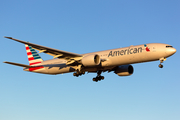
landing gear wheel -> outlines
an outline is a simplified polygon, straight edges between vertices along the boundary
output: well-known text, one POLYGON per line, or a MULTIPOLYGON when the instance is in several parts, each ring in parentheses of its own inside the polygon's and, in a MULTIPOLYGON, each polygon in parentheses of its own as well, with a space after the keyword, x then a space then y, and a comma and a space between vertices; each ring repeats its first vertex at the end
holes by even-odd
POLYGON ((93 81, 98 82, 97 78, 93 78, 93 81))
POLYGON ((73 77, 74 76, 78 77, 79 75, 77 73, 73 73, 73 77))
POLYGON ((98 76, 94 78, 93 77, 93 81, 97 82, 103 80, 104 80, 104 76, 98 76))
POLYGON ((159 68, 163 68, 163 65, 161 64, 159 64, 159 68))
POLYGON ((81 73, 78 69, 77 71, 73 73, 73 77, 74 76, 78 77, 85 74, 85 71, 81 71, 81 73))
POLYGON ((96 77, 97 80, 100 81, 101 80, 101 76, 96 77))
POLYGON ((162 63, 167 59, 164 57, 163 57, 159 59, 160 61, 159 68, 163 68, 163 67, 162 63))
POLYGON ((97 82, 103 80, 104 80, 104 76, 101 76, 102 71, 97 71, 97 75, 94 79, 93 77, 93 81, 97 82))
POLYGON ((78 74, 74 73, 73 72, 73 76, 76 76, 78 74))

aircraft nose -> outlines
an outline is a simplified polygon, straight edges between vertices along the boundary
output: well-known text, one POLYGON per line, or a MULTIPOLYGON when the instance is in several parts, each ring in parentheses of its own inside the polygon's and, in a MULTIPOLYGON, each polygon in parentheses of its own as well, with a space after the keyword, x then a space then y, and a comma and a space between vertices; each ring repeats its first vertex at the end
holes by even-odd
POLYGON ((174 48, 173 47, 171 51, 172 53, 172 54, 176 53, 176 49, 174 48))
POLYGON ((175 52, 176 54, 176 49, 174 48, 170 48, 166 51, 170 54, 173 55, 175 52))

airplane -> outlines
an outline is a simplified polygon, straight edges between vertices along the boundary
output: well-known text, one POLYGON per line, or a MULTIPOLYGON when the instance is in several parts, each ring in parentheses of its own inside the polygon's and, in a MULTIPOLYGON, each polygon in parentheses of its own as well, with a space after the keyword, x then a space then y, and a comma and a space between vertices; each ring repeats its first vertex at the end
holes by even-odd
POLYGON ((60 50, 51 48, 20 40, 10 37, 4 37, 24 44, 25 44, 27 54, 29 63, 29 65, 22 64, 18 63, 10 62, 5 61, 4 64, 5 63, 22 67, 24 71, 46 74, 54 75, 58 74, 62 74, 66 73, 73 72, 73 75, 77 77, 82 75, 86 72, 91 73, 97 73, 97 76, 93 78, 93 81, 97 82, 101 80, 104 80, 104 76, 100 76, 102 72, 110 72, 112 71, 119 76, 129 76, 133 74, 134 70, 133 66, 131 64, 155 61, 159 60, 160 61, 159 68, 163 68, 163 67, 162 63, 169 57, 176 53, 176 49, 172 46, 168 44, 156 43, 152 43, 133 46, 133 45, 126 47, 95 52, 83 54, 78 54, 60 50), (53 56, 53 59, 44 61, 43 60, 36 51, 39 51, 39 53, 45 53, 50 55, 53 56))

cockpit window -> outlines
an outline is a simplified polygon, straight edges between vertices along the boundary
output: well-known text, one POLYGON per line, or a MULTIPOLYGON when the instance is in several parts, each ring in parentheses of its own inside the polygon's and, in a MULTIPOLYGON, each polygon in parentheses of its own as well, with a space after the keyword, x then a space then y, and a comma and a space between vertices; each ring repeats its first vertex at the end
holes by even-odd
POLYGON ((166 48, 173 48, 173 46, 166 46, 166 48))

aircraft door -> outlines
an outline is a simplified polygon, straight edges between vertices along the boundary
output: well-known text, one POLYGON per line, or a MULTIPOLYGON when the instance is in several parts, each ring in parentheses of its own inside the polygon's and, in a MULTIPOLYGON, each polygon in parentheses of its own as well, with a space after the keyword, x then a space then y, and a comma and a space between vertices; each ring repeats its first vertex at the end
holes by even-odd
POLYGON ((155 52, 156 52, 156 46, 154 44, 152 47, 152 51, 155 52))

